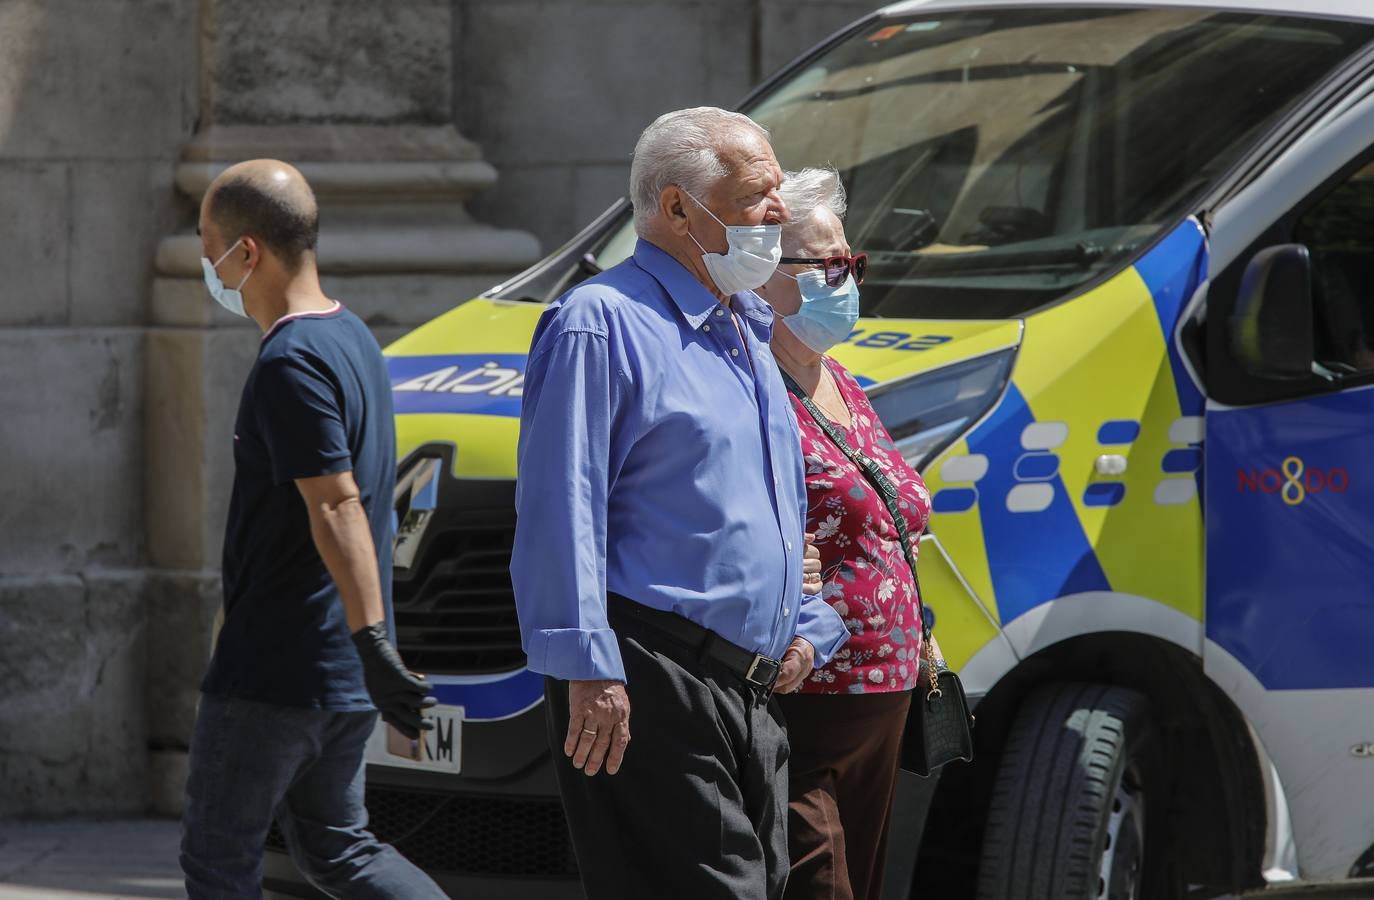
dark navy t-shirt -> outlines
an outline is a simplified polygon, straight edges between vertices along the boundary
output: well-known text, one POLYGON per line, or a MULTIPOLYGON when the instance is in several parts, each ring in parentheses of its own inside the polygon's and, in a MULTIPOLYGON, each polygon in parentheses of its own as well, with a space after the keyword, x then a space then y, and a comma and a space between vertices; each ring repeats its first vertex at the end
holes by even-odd
POLYGON ((202 691, 281 705, 360 711, 372 708, 339 594, 312 540, 307 508, 293 480, 352 470, 376 545, 389 633, 391 620, 391 504, 395 478, 395 446, 392 398, 388 373, 379 346, 360 319, 338 305, 330 311, 284 317, 264 336, 258 357, 244 387, 234 433, 235 479, 224 546, 223 569, 225 619, 202 691))

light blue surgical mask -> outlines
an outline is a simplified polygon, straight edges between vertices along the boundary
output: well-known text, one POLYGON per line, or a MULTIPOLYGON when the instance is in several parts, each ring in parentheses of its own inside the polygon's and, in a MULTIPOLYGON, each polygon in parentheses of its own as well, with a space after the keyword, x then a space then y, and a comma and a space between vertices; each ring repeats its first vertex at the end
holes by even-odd
POLYGON ((797 313, 784 317, 787 327, 802 343, 815 352, 822 354, 846 339, 852 332, 859 316, 859 290, 851 274, 839 287, 831 287, 825 283, 825 273, 821 270, 808 270, 797 276, 781 272, 797 281, 803 303, 797 313))
POLYGON ((251 275, 252 269, 247 272, 236 288, 232 289, 226 288, 217 272, 217 267, 243 242, 241 237, 217 260, 212 263, 206 256, 201 258, 204 280, 210 294, 222 307, 239 316, 247 317, 242 296, 241 289, 251 275))

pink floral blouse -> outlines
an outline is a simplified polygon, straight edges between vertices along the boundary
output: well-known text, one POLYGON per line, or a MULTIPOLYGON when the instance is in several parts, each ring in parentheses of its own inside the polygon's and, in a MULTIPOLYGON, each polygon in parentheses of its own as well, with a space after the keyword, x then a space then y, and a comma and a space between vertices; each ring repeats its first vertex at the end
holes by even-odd
MULTIPOLYGON (((879 495, 859 469, 829 439, 796 397, 791 398, 800 426, 808 498, 807 533, 814 533, 822 561, 823 597, 842 616, 852 636, 828 665, 813 672, 800 688, 803 693, 841 694, 910 690, 915 686, 921 649, 921 630, 914 579, 900 546, 891 515, 879 495)), ((899 490, 898 506, 906 520, 914 546, 930 515, 930 496, 920 476, 906 463, 857 382, 839 363, 826 356, 822 360, 834 377, 851 414, 851 427, 844 432, 850 445, 878 462, 899 490)))

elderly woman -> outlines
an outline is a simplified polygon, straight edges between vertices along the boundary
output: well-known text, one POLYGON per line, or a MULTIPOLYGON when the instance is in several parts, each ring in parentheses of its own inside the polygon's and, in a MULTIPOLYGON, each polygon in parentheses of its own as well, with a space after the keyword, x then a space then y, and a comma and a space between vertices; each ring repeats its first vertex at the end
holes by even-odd
POLYGON ((759 291, 780 317, 771 339, 771 349, 794 392, 792 400, 800 426, 808 502, 807 527, 821 553, 825 598, 845 621, 852 636, 829 664, 815 670, 793 694, 780 698, 791 741, 789 837, 791 868, 785 898, 879 898, 882 869, 902 733, 917 678, 922 636, 915 578, 899 542, 899 529, 873 482, 816 420, 820 415, 838 430, 849 447, 874 460, 898 493, 896 504, 906 524, 913 553, 929 514, 929 496, 920 476, 905 462, 857 382, 827 351, 850 335, 858 315, 858 291, 867 258, 852 255, 841 222, 846 207, 843 188, 834 170, 809 169, 787 176, 780 192, 793 217, 783 231, 781 265, 759 291))

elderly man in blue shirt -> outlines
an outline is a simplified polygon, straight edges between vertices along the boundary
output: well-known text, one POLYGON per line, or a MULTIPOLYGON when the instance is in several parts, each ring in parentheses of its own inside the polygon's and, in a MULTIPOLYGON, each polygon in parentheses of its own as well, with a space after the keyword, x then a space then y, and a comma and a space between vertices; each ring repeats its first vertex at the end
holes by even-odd
POLYGON ((792 691, 845 642, 846 626, 827 603, 803 592, 805 490, 797 425, 768 343, 774 321, 770 307, 752 292, 772 274, 781 255, 779 236, 787 211, 777 192, 783 176, 764 129, 743 115, 706 107, 667 113, 645 129, 635 149, 630 178, 638 243, 631 258, 569 291, 544 313, 533 339, 524 388, 517 489, 518 516, 512 574, 529 668, 544 674, 558 779, 585 887, 590 897, 779 898, 786 878, 786 734, 772 693, 792 691))

